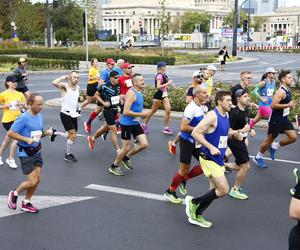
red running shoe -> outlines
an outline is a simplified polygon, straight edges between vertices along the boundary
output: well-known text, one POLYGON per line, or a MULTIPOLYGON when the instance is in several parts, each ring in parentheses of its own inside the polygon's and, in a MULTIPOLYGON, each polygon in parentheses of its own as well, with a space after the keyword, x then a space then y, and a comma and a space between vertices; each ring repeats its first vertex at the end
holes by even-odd
POLYGON ((86 133, 90 134, 91 132, 91 124, 89 124, 89 123, 85 121, 84 124, 84 126, 86 133))
POLYGON ((168 145, 169 153, 172 155, 176 155, 176 144, 174 147, 173 142, 174 141, 168 141, 168 145))
POLYGON ((90 150, 93 150, 94 148, 95 142, 93 138, 91 137, 93 136, 89 136, 87 137, 88 143, 90 150))

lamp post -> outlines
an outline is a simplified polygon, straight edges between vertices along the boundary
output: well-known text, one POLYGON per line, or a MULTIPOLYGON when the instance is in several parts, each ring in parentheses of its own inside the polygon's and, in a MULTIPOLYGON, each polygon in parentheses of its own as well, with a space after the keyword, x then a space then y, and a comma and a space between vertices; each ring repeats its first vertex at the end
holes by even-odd
POLYGON ((49 0, 46 0, 46 31, 47 43, 47 47, 51 47, 51 41, 50 26, 50 21, 49 6, 49 0))

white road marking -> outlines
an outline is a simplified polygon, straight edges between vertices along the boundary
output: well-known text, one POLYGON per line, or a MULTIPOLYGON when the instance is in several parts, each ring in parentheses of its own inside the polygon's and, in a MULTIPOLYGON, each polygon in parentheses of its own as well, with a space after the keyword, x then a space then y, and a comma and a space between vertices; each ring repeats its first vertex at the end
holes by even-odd
MULTIPOLYGON (((33 196, 32 201, 32 202, 37 208, 41 209, 48 208, 61 205, 82 201, 96 198, 97 197, 89 196, 85 197, 81 196, 33 196)), ((8 198, 8 196, 1 195, 0 198, 0 218, 18 214, 25 213, 24 212, 20 210, 21 204, 21 202, 24 198, 24 196, 19 196, 18 199, 18 205, 16 210, 12 210, 8 208, 7 204, 8 198)))
MULTIPOLYGON (((288 163, 300 165, 300 162, 296 161, 287 160, 281 159, 275 159, 274 161, 288 163)), ((265 157, 263 157, 263 159, 273 161, 271 158, 265 157)), ((256 156, 252 156, 250 155, 251 158, 253 158, 256 156)))
MULTIPOLYGON (((89 185, 84 188, 95 190, 106 192, 119 194, 131 196, 144 198, 147 199, 162 201, 167 201, 165 197, 164 196, 160 194, 156 194, 152 193, 144 192, 128 189, 121 188, 109 186, 99 185, 95 184, 91 184, 89 185)), ((184 199, 183 202, 184 204, 184 199)))

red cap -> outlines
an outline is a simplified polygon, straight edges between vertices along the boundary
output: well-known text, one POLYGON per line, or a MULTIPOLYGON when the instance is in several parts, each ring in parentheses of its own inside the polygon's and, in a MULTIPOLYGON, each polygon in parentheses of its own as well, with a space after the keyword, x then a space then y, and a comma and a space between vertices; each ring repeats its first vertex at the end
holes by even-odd
POLYGON ((110 58, 109 57, 106 61, 107 64, 113 64, 111 65, 115 64, 115 63, 114 59, 110 58))
POLYGON ((136 67, 132 64, 128 63, 124 63, 122 66, 122 69, 136 67))

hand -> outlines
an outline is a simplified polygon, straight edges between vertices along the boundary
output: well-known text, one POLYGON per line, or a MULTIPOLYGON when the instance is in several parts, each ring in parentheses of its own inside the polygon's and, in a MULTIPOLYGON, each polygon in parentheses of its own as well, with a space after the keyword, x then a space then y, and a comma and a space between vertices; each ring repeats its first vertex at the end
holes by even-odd
POLYGON ((236 133, 235 132, 233 136, 235 140, 242 141, 243 139, 243 137, 241 133, 239 132, 236 133))
POLYGON ((50 128, 49 129, 45 131, 48 136, 54 135, 53 134, 53 128, 52 127, 50 128))
POLYGON ((110 102, 106 102, 105 101, 104 106, 108 108, 109 107, 111 106, 110 102))
POLYGON ((296 105, 295 101, 293 100, 289 102, 288 105, 290 108, 294 108, 296 105))
POLYGON ((253 108, 259 109, 258 105, 254 103, 250 103, 251 108, 252 108, 255 107, 253 108))
POLYGON ((26 143, 30 145, 34 143, 35 141, 31 138, 26 138, 26 143))
POLYGON ((256 136, 256 131, 253 129, 251 129, 250 132, 250 136, 252 137, 256 136))
POLYGON ((250 127, 249 124, 246 124, 242 130, 240 131, 245 132, 249 132, 250 131, 250 127))
POLYGON ((167 82, 168 85, 173 85, 173 80, 168 80, 168 84, 167 82))
POLYGON ((211 155, 220 155, 220 152, 218 148, 214 147, 211 149, 210 150, 211 155))

